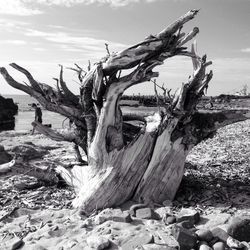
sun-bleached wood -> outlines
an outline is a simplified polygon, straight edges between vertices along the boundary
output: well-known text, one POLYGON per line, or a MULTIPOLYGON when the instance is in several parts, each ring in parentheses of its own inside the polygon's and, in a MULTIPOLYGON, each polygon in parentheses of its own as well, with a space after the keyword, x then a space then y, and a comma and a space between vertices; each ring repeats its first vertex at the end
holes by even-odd
POLYGON ((250 112, 245 110, 198 111, 196 107, 200 99, 205 93, 209 83, 213 76, 212 71, 206 72, 211 63, 205 55, 201 57, 197 55, 195 41, 191 46, 190 52, 185 45, 198 34, 200 30, 196 27, 186 34, 182 30, 185 23, 193 19, 197 14, 198 10, 191 10, 156 35, 150 35, 142 41, 118 53, 110 53, 106 43, 108 54, 98 62, 84 70, 78 64, 73 70, 77 72, 79 81, 81 85, 79 96, 72 93, 68 88, 63 78, 63 68, 60 64, 59 78, 55 78, 57 85, 53 88, 46 84, 36 81, 27 70, 14 63, 9 64, 14 68, 26 76, 30 84, 25 85, 14 80, 5 68, 0 68, 0 72, 9 85, 25 92, 38 100, 41 105, 48 110, 58 113, 70 119, 74 125, 74 129, 66 133, 60 133, 35 122, 36 129, 51 138, 57 140, 69 141, 82 148, 86 155, 86 164, 74 166, 71 170, 58 167, 57 171, 65 180, 68 184, 74 186, 77 196, 73 203, 88 215, 97 209, 119 205, 130 199, 146 203, 160 203, 166 199, 173 199, 177 191, 183 176, 185 159, 191 149, 201 141, 214 135, 217 129, 232 123, 245 120, 250 118, 250 112), (165 60, 175 56, 189 56, 193 65, 193 72, 181 86, 173 97, 167 89, 163 88, 165 94, 164 101, 154 114, 140 114, 134 111, 128 114, 123 113, 119 104, 124 91, 134 85, 144 82, 154 82, 157 95, 157 84, 152 79, 158 77, 159 73, 154 71, 155 67, 163 64, 165 60))

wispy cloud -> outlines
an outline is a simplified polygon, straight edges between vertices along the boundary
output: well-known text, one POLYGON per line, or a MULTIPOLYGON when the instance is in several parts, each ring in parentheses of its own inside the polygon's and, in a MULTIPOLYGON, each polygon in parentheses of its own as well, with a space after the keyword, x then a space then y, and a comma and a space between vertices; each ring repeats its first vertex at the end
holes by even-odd
POLYGON ((65 29, 65 26, 57 25, 48 25, 48 28, 59 29, 60 30, 65 29))
POLYGON ((25 16, 41 14, 44 12, 39 8, 42 6, 59 6, 70 7, 81 4, 89 5, 92 4, 98 4, 102 5, 105 4, 109 5, 113 7, 122 7, 128 5, 132 3, 147 2, 151 2, 158 1, 160 0, 0 0, 0 13, 2 14, 13 15, 25 16))
POLYGON ((0 44, 16 45, 23 45, 27 44, 27 42, 23 40, 0 40, 0 44))
POLYGON ((13 18, 5 17, 4 18, 0 18, 0 32, 12 32, 17 33, 15 32, 23 31, 23 29, 26 29, 30 24, 29 22, 25 22, 17 20, 13 20, 13 18))
POLYGON ((25 4, 25 1, 19 0, 11 0, 5 1, 7 0, 0 0, 0 12, 1 14, 14 15, 25 16, 41 14, 43 12, 35 8, 33 8, 25 4))
MULTIPOLYGON (((157 0, 36 0, 37 3, 45 5, 57 5, 69 7, 79 4, 85 4, 87 5, 96 3, 99 4, 107 4, 112 6, 119 7, 125 6, 132 3, 145 2, 150 2, 159 1, 157 0)), ((34 2, 34 0, 23 0, 24 2, 29 3, 34 2)))
POLYGON ((245 48, 240 50, 242 51, 240 52, 246 53, 250 53, 250 48, 245 48))
POLYGON ((36 51, 42 52, 46 51, 46 49, 41 47, 36 47, 32 49, 36 51))
POLYGON ((81 52, 89 54, 93 54, 101 56, 105 55, 106 51, 105 50, 105 43, 109 44, 110 50, 115 52, 125 48, 127 45, 121 43, 113 42, 101 39, 91 38, 93 37, 78 36, 72 35, 68 33, 64 32, 47 32, 31 29, 26 29, 28 30, 24 33, 26 36, 33 37, 39 37, 52 43, 57 44, 59 48, 65 51, 74 52, 81 52))

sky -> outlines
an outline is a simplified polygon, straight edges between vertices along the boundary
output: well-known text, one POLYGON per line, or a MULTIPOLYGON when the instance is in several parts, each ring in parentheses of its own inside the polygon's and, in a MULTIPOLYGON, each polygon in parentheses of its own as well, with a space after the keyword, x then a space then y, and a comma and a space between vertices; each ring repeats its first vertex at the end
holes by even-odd
MULTIPOLYGON (((109 51, 117 52, 141 41, 150 34, 156 34, 182 15, 192 9, 200 9, 198 16, 186 25, 183 30, 188 32, 195 26, 199 27, 200 31, 196 38, 199 55, 206 54, 213 63, 210 67, 214 72, 214 76, 210 84, 208 95, 231 94, 241 89, 246 84, 250 87, 250 0, 0 0, 0 66, 7 67, 14 78, 20 81, 25 81, 21 74, 10 68, 8 64, 14 62, 28 69, 37 81, 48 83, 52 86, 56 83, 51 79, 59 75, 58 63, 70 68, 76 63, 87 69, 88 59, 93 64, 106 55, 105 43, 109 44, 109 51)), ((164 64, 156 69, 160 72, 160 76, 157 80, 158 84, 174 90, 181 86, 182 82, 186 81, 192 72, 192 64, 190 58, 179 57, 166 60, 164 64)), ((135 86, 128 90, 126 94, 153 94, 153 84, 148 82, 135 86)), ((70 89, 75 93, 79 93, 79 83, 74 72, 65 69, 65 78, 70 89)), ((23 94, 8 85, 0 75, 0 94, 23 94)))

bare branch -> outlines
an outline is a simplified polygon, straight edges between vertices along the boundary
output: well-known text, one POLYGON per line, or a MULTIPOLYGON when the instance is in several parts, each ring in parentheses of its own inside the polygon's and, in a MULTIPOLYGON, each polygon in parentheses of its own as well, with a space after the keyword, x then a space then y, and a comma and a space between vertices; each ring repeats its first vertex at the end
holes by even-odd
POLYGON ((192 44, 191 49, 191 53, 195 55, 197 57, 192 57, 192 60, 194 72, 199 68, 201 63, 200 62, 200 61, 197 56, 197 46, 196 39, 192 44))
POLYGON ((154 85, 154 90, 157 102, 158 111, 160 114, 160 105, 159 104, 160 102, 158 93, 157 88, 156 80, 153 81, 154 85))
POLYGON ((66 68, 77 72, 78 74, 78 78, 81 84, 83 80, 83 79, 87 73, 86 71, 82 69, 79 65, 75 63, 74 65, 77 67, 75 68, 70 67, 66 68))
POLYGON ((177 32, 183 25, 183 24, 192 19, 198 12, 197 10, 193 10, 178 19, 178 20, 154 37, 148 38, 144 41, 135 45, 116 54, 110 56, 107 61, 103 63, 103 68, 105 75, 109 75, 118 70, 123 69, 127 69, 132 68, 139 64, 147 61, 147 59, 157 57, 161 56, 161 62, 167 58, 175 55, 181 53, 183 48, 178 47, 178 43, 184 44, 184 43, 192 38, 199 32, 196 27, 184 40, 180 34, 178 38, 175 34, 176 30, 177 32), (177 39, 181 39, 180 41, 177 39))
POLYGON ((63 141, 74 142, 76 138, 74 133, 60 134, 59 132, 55 131, 52 129, 46 126, 45 126, 38 122, 34 121, 33 123, 32 121, 32 125, 36 127, 36 130, 48 137, 56 141, 63 141))
POLYGON ((70 91, 67 86, 63 79, 63 66, 61 65, 59 65, 61 69, 60 70, 60 75, 59 82, 61 87, 63 91, 66 96, 66 98, 72 102, 72 103, 77 105, 79 104, 79 100, 77 96, 70 91))
POLYGON ((86 129, 85 131, 82 127, 81 132, 85 134, 78 135, 80 134, 74 130, 70 132, 66 133, 65 130, 63 134, 48 127, 38 122, 35 121, 31 123, 33 124, 31 125, 35 126, 36 130, 55 141, 64 141, 71 142, 75 144, 80 146, 85 152, 87 155, 87 147, 85 138, 86 136, 86 129))
POLYGON ((4 67, 1 67, 0 70, 0 72, 9 85, 13 87, 14 88, 18 89, 25 92, 26 93, 30 95, 32 95, 32 89, 28 86, 26 86, 16 81, 12 78, 4 67))
POLYGON ((14 63, 12 63, 9 65, 22 73, 26 76, 29 81, 31 85, 34 89, 35 90, 41 93, 42 91, 42 90, 39 85, 37 81, 35 81, 32 75, 25 69, 14 63))
POLYGON ((186 43, 194 38, 199 32, 199 28, 197 27, 196 26, 193 30, 184 37, 178 42, 178 46, 180 47, 186 43))
POLYGON ((192 10, 188 12, 173 23, 170 25, 165 29, 158 34, 157 37, 161 39, 164 39, 170 35, 174 33, 187 22, 194 18, 196 14, 200 11, 196 10, 192 10))
POLYGON ((111 55, 108 47, 109 46, 106 42, 105 44, 105 46, 108 56, 110 56, 111 55))

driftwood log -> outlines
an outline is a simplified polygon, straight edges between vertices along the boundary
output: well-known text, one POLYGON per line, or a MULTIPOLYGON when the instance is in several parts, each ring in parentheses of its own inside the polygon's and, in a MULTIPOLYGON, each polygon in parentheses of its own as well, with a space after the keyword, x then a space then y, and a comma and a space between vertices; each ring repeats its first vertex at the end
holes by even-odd
POLYGON ((75 130, 67 134, 60 134, 36 122, 37 129, 53 139, 69 141, 82 148, 87 157, 87 164, 81 167, 77 166, 71 170, 62 169, 58 170, 67 182, 75 186, 78 195, 72 204, 90 214, 95 209, 119 205, 130 199, 146 203, 154 202, 159 203, 167 199, 173 199, 177 191, 183 176, 185 159, 192 148, 203 140, 214 135, 217 129, 232 123, 245 120, 250 118, 250 112, 246 110, 200 111, 196 109, 197 103, 204 94, 213 75, 212 71, 207 72, 207 68, 211 63, 205 55, 201 57, 196 54, 195 44, 189 52, 185 44, 194 38, 200 30, 196 27, 188 33, 181 32, 184 24, 194 18, 199 11, 191 10, 154 36, 151 35, 141 42, 130 47, 118 53, 110 53, 93 66, 89 65, 86 71, 77 65, 73 70, 77 71, 81 86, 79 96, 71 93, 63 79, 63 69, 61 65, 59 78, 55 80, 57 84, 55 89, 46 84, 36 81, 27 70, 14 63, 9 65, 25 75, 29 81, 30 85, 25 85, 18 82, 11 77, 5 68, 1 68, 0 72, 9 85, 25 92, 35 98, 46 109, 60 114, 70 119, 75 124, 75 130), (148 81, 158 77, 159 73, 154 71, 155 67, 164 63, 168 58, 181 55, 190 57, 193 64, 193 71, 191 75, 174 96, 169 95, 168 102, 163 104, 161 109, 150 116, 140 115, 136 112, 129 115, 123 114, 120 108, 119 103, 124 91, 133 85, 148 81), (138 122, 144 126, 138 126, 138 122))

